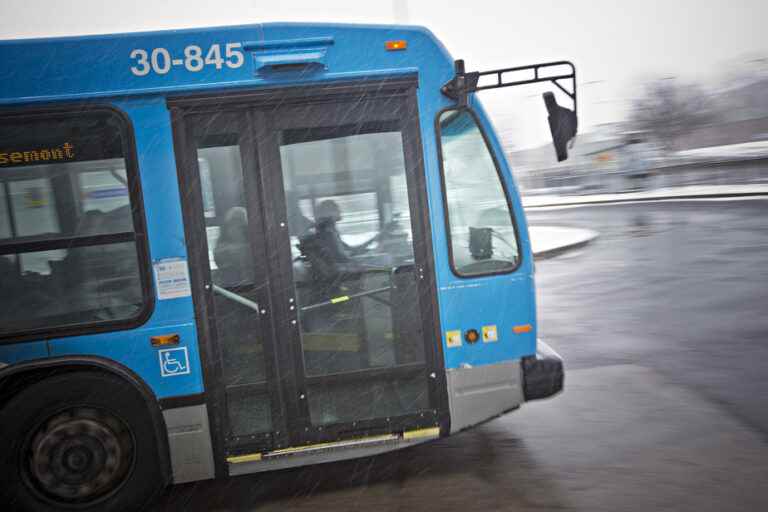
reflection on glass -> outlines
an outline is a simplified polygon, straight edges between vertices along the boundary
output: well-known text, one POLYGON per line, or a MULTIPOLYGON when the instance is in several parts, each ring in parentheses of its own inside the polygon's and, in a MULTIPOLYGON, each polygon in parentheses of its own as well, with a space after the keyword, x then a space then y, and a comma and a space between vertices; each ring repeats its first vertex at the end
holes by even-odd
POLYGON ((59 238, 65 236, 100 235, 133 231, 133 220, 123 158, 25 167, 23 173, 8 177, 7 188, 2 190, 4 196, 0 201, 3 210, 0 214, 0 236, 6 228, 13 237, 59 238), (8 206, 10 206, 14 225, 11 227, 8 206), (54 194, 54 187, 58 187, 59 192, 54 194))
MULTIPOLYGON (((209 159, 205 158, 198 158, 198 165, 200 177, 203 205, 204 216, 207 218, 216 218, 216 213, 215 202, 213 194, 213 185, 211 180, 209 159)), ((199 152, 205 154, 211 152, 206 149, 200 149, 199 152)), ((231 148, 226 151, 231 151, 231 148)), ((221 150, 221 148, 216 149, 221 150)))
POLYGON ((440 119, 440 129, 443 171, 450 229, 453 266, 460 275, 475 275, 509 271, 516 267, 519 255, 512 216, 496 166, 480 130, 471 114, 466 110, 444 112, 440 119))
POLYGON ((113 169, 97 170, 89 172, 83 172, 78 174, 79 187, 81 191, 82 207, 84 211, 94 211, 109 212, 129 205, 129 194, 125 169, 118 168, 113 169))
POLYGON ((60 231, 55 201, 52 190, 50 180, 46 178, 18 180, 9 182, 9 191, 16 228, 16 237, 58 233, 60 231))

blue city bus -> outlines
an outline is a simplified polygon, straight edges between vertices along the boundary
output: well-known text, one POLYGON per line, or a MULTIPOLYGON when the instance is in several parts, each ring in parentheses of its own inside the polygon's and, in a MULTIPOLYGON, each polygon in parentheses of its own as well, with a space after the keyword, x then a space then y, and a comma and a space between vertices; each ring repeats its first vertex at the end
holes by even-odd
POLYGON ((563 159, 576 130, 575 70, 568 61, 468 73, 428 30, 417 27, 279 23, 203 29, 0 42, 0 351, 0 498, 5 510, 127 510, 144 507, 166 485, 374 455, 452 434, 562 390, 562 360, 537 338, 533 260, 523 207, 500 144, 475 92, 544 81, 554 85, 575 107, 559 107, 551 92, 544 95, 557 156, 563 159))

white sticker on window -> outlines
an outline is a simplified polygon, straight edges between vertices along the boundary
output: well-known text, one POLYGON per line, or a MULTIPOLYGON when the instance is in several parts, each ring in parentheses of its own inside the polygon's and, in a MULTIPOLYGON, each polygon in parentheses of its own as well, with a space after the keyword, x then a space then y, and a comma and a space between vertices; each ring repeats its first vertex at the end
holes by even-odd
POLYGON ((186 260, 181 258, 173 258, 160 260, 154 263, 154 270, 157 289, 157 295, 159 300, 173 299, 178 298, 187 297, 191 295, 190 279, 186 260))

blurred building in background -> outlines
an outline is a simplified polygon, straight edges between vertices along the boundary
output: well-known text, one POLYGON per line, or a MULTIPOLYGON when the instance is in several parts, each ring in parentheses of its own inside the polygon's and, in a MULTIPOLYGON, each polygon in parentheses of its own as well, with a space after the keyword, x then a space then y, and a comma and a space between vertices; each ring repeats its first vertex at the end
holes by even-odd
POLYGON ((633 108, 627 120, 598 126, 595 130, 578 135, 569 160, 557 164, 553 148, 549 144, 534 148, 508 152, 519 185, 528 194, 544 193, 579 194, 632 191, 641 189, 699 184, 735 184, 768 182, 768 69, 741 75, 710 92, 695 84, 682 84, 674 76, 647 83, 642 94, 631 100, 633 108))

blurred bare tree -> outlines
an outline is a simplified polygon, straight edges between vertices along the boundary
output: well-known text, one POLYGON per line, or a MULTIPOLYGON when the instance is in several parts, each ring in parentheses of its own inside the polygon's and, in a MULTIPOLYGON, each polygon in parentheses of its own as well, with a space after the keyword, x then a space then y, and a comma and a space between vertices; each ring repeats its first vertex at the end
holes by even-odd
POLYGON ((628 130, 643 133, 667 151, 671 151, 674 147, 676 139, 704 126, 716 121, 717 115, 712 107, 708 93, 699 84, 681 83, 673 77, 654 80, 646 84, 641 94, 634 100, 627 125, 628 130))

